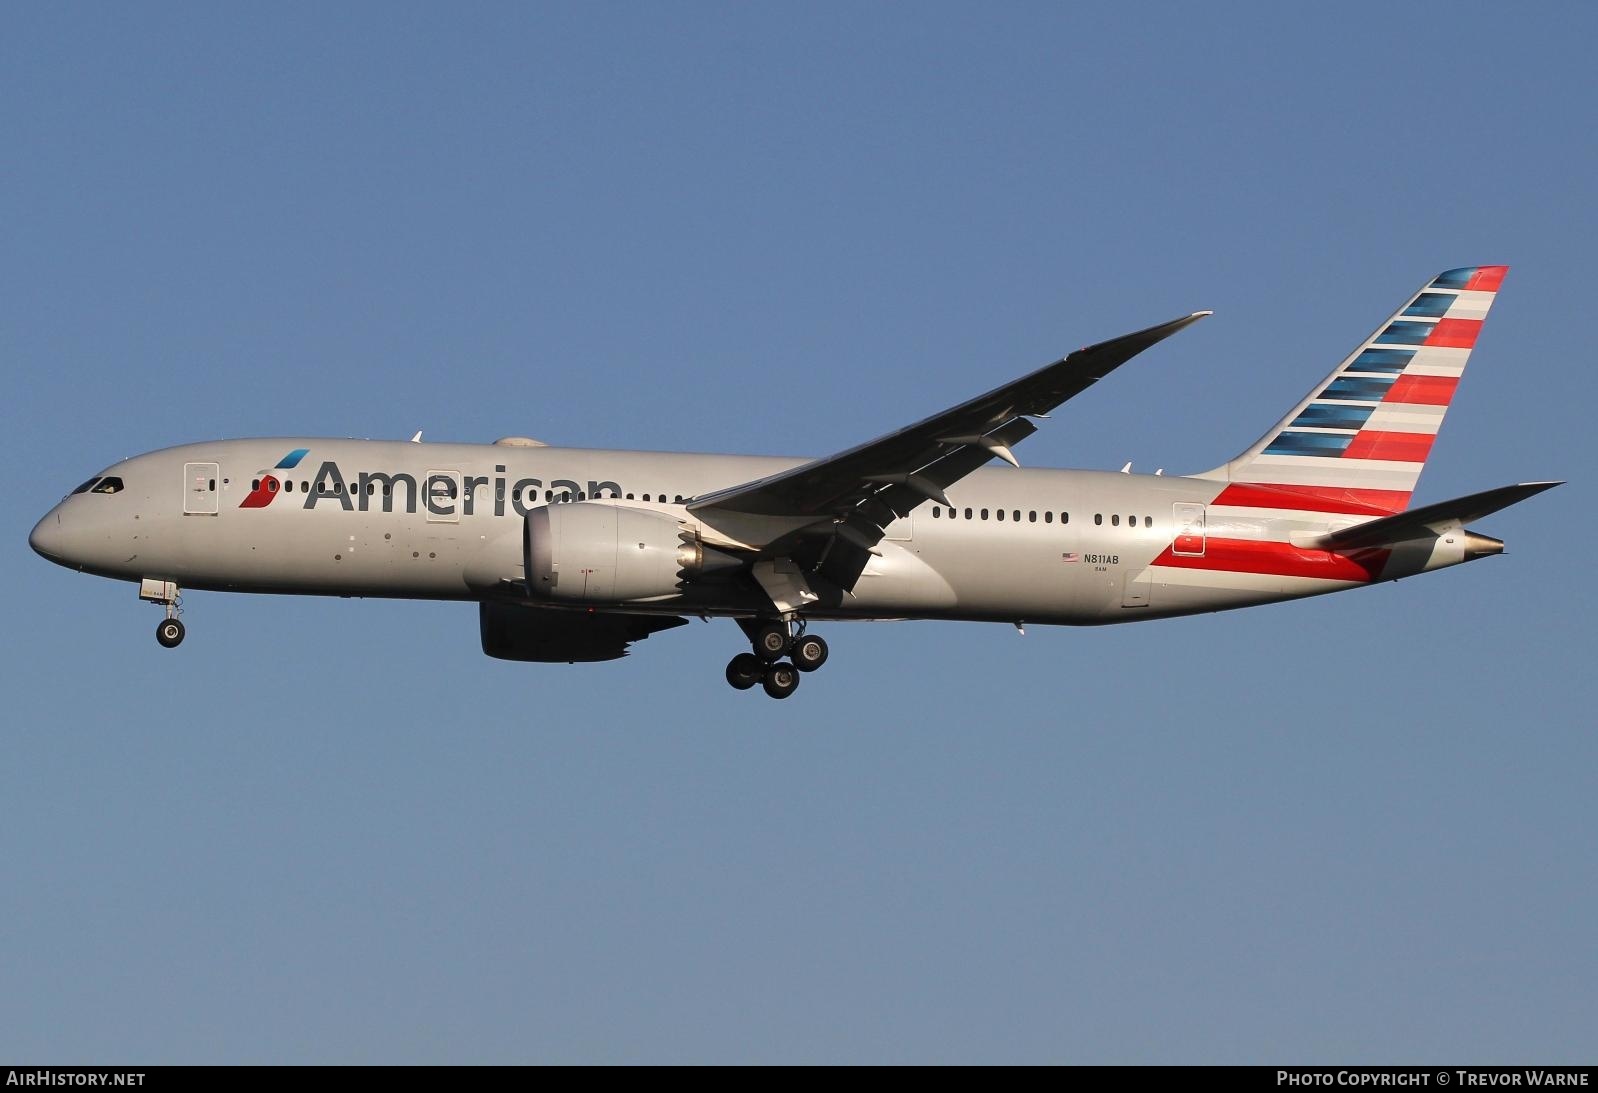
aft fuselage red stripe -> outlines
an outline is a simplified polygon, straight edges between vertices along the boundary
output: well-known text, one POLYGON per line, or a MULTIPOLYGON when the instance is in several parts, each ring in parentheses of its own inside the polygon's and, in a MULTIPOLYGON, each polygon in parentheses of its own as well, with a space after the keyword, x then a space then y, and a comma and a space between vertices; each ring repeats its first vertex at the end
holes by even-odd
POLYGON ((1225 506, 1293 510, 1358 515, 1384 516, 1401 512, 1408 506, 1410 492, 1355 488, 1282 484, 1262 484, 1234 483, 1226 486, 1212 502, 1211 506, 1225 506))
POLYGON ((1345 554, 1295 546, 1289 543, 1209 537, 1206 541, 1203 555, 1198 557, 1178 555, 1169 547, 1151 564, 1173 568, 1279 576, 1308 577, 1328 580, 1366 583, 1377 578, 1388 558, 1390 551, 1383 549, 1366 549, 1345 554))

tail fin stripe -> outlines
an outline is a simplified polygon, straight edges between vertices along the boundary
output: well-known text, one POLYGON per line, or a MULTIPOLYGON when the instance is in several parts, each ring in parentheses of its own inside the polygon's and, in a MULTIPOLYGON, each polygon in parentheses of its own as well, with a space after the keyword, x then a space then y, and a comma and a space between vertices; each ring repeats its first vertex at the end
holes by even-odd
POLYGON ((1497 292, 1508 269, 1508 266, 1496 266, 1478 267, 1474 274, 1466 284, 1465 289, 1474 291, 1497 292))
POLYGON ((1377 345, 1425 345, 1436 324, 1427 322, 1413 321, 1393 321, 1374 340, 1377 345))
POLYGON ((1373 349, 1364 349, 1347 367, 1344 371, 1355 372, 1402 372, 1415 355, 1415 350, 1373 349))
POLYGON ((1418 403, 1389 403, 1376 406, 1363 428, 1377 432, 1410 433, 1437 433, 1446 412, 1446 404, 1429 405, 1418 403))
POLYGON ((1432 288, 1453 288, 1473 291, 1496 292, 1499 288, 1508 268, 1504 266, 1487 266, 1483 267, 1469 267, 1448 271, 1438 276, 1432 283, 1432 288))
POLYGON ((1321 394, 1319 398, 1355 401, 1381 401, 1397 377, 1363 376, 1354 377, 1344 376, 1335 379, 1321 394))
POLYGON ((1293 431, 1282 431, 1263 452, 1267 455, 1296 455, 1334 457, 1344 454, 1355 434, 1347 433, 1317 433, 1293 431))
POLYGON ((1306 407, 1290 425, 1291 428, 1313 428, 1359 430, 1377 407, 1373 405, 1359 405, 1335 402, 1315 402, 1306 407))
POLYGON ((1456 293, 1447 293, 1423 292, 1402 314, 1407 317, 1411 316, 1436 319, 1444 316, 1457 299, 1456 293))
POLYGON ((1445 407, 1449 404, 1458 384, 1458 377, 1411 375, 1403 375, 1394 382, 1386 394, 1385 402, 1400 404, 1419 404, 1445 407))
POLYGON ((1435 440, 1435 433, 1382 432, 1366 429, 1353 438, 1351 443, 1346 445, 1342 454, 1345 459, 1379 460, 1418 463, 1424 463, 1435 440))
POLYGON ((1423 344, 1430 346, 1470 349, 1474 346, 1483 323, 1481 319, 1443 318, 1437 322, 1423 344))

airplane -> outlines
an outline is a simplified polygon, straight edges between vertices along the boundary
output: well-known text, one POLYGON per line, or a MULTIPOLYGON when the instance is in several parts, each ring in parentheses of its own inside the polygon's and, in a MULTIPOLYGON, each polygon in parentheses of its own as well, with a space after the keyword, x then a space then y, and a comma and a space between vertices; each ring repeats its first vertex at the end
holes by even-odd
POLYGON ((525 662, 601 662, 626 656, 632 644, 696 618, 732 617, 749 641, 724 670, 730 685, 784 699, 828 660, 828 645, 809 624, 842 620, 927 619, 1074 625, 1122 623, 1238 608, 1362 587, 1497 555, 1504 543, 1464 526, 1561 483, 1526 482, 1411 508, 1408 503, 1507 266, 1451 269, 1428 281, 1256 442, 1227 463, 1193 476, 1021 467, 1013 451, 1053 411, 1135 356, 1211 313, 1202 311, 1092 346, 907 427, 821 459, 558 448, 518 436, 478 445, 299 437, 219 440, 161 449, 110 465, 67 495, 31 531, 30 546, 50 562, 139 585, 139 597, 165 608, 156 639, 170 649, 184 640, 180 590, 475 601, 484 653, 525 662))

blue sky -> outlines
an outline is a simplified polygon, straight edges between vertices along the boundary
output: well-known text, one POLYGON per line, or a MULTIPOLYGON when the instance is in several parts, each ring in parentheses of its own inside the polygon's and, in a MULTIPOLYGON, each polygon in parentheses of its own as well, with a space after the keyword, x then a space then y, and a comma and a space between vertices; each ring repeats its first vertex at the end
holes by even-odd
POLYGON ((7 715, 0 815, 0 1057, 56 1061, 593 1061, 1590 1062, 1598 995, 1595 699, 1587 579, 1568 564, 1594 536, 1591 294, 1595 13, 1590 5, 1113 5, 473 5, 15 7, 0 38, 0 357, 6 364, 7 715), (730 691, 719 674, 742 639, 725 621, 658 636, 615 665, 529 667, 483 658, 470 605, 189 595, 183 648, 164 652, 132 588, 52 568, 26 548, 31 523, 88 473, 132 453, 203 437, 293 434, 486 441, 511 432, 581 446, 824 454, 904 424, 1082 345, 1205 307, 1218 312, 1064 407, 1019 453, 1032 465, 1201 471, 1251 442, 1416 287, 1440 269, 1490 262, 1513 266, 1416 497, 1427 502, 1524 479, 1572 481, 1481 525, 1510 544, 1507 557, 1331 599, 1141 626, 1083 630, 913 623, 829 626, 833 660, 788 703, 730 691))

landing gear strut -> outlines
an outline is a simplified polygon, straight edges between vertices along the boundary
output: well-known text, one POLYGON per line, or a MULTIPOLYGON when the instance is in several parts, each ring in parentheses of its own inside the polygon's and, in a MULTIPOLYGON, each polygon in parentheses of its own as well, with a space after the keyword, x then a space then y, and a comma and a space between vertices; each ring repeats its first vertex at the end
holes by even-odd
POLYGON ((769 620, 738 620, 752 645, 752 652, 738 654, 726 667, 726 677, 729 684, 739 690, 751 690, 758 682, 770 697, 780 699, 790 696, 798 687, 802 673, 813 672, 824 664, 828 656, 828 644, 819 636, 807 634, 803 621, 769 620))
POLYGON ((157 626, 156 639, 163 648, 176 648, 183 640, 187 629, 178 617, 181 612, 181 598, 176 582, 145 578, 141 582, 139 593, 140 599, 164 605, 166 616, 157 626))

